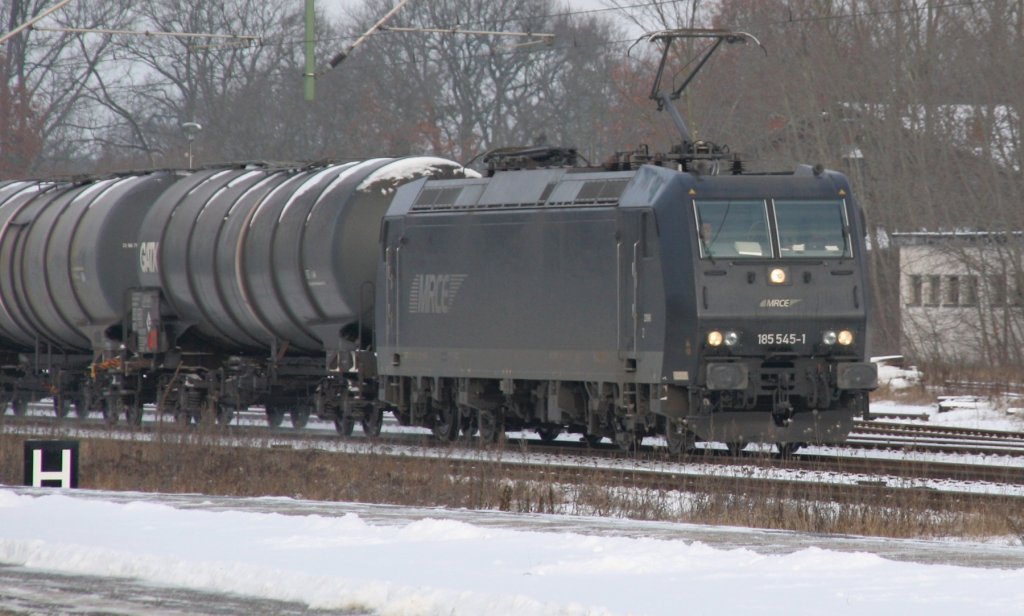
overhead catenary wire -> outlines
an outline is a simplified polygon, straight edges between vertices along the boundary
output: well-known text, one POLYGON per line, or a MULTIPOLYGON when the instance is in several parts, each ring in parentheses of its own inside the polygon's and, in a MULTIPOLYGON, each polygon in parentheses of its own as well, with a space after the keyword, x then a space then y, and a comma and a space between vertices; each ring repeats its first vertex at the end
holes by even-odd
POLYGON ((223 39, 237 41, 246 41, 253 44, 261 44, 261 39, 257 36, 230 34, 175 32, 142 30, 127 30, 115 29, 93 28, 52 27, 46 26, 30 26, 30 28, 41 31, 73 33, 92 33, 112 35, 132 35, 162 37, 195 38, 204 38, 223 39))
MULTIPOLYGON (((988 4, 993 4, 996 0, 951 0, 940 4, 909 6, 899 8, 841 13, 831 15, 813 14, 798 15, 788 14, 782 18, 768 22, 768 26, 798 25, 805 22, 822 21, 833 21, 856 18, 921 12, 927 9, 943 9, 969 7, 988 4)), ((627 5, 603 8, 559 12, 536 16, 541 19, 577 16, 626 11, 644 8, 680 4, 691 0, 654 0, 627 5)), ((304 40, 287 37, 254 37, 259 40, 252 47, 290 47, 304 44, 304 40)), ((621 45, 633 45, 636 41, 636 36, 616 39, 590 44, 571 44, 576 48, 606 48, 621 45)), ((317 37, 318 43, 328 43, 359 38, 357 34, 341 34, 337 36, 317 37)), ((521 21, 519 17, 511 17, 504 20, 487 22, 491 24, 496 24, 521 21)), ((63 3, 50 9, 48 15, 72 0, 65 0, 63 3)), ((0 38, 0 44, 8 37, 17 33, 13 31, 0 38)), ((439 26, 437 30, 451 31, 454 27, 439 26)), ((518 48, 509 48, 504 53, 520 52, 518 48)), ((46 15, 39 15, 34 21, 40 21, 46 15)), ((464 23, 464 27, 472 26, 474 23, 464 23)), ((45 30, 42 26, 33 30, 45 30)), ((237 48, 233 44, 224 47, 237 48)), ((172 53, 165 56, 173 59, 172 53)))
POLYGON ((62 0, 61 2, 24 23, 4 35, 0 36, 0 44, 4 43, 4 42, 23 31, 30 28, 36 23, 70 3, 73 0, 62 0))

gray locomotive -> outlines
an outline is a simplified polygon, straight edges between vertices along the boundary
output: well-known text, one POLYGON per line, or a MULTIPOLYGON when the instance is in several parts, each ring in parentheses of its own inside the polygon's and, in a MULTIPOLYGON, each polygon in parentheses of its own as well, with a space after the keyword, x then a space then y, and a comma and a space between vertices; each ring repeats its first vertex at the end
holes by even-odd
POLYGON ((486 440, 506 429, 534 428, 546 439, 568 429, 630 447, 642 436, 664 434, 672 450, 686 449, 697 438, 725 442, 739 448, 748 441, 774 442, 789 450, 799 443, 840 441, 850 430, 853 417, 867 409, 867 392, 875 387, 875 365, 864 360, 868 312, 863 218, 843 175, 802 166, 792 174, 705 176, 646 164, 634 170, 605 172, 560 169, 505 171, 480 179, 418 181, 400 188, 383 222, 378 284, 376 345, 383 398, 411 423, 433 426, 438 437, 453 438, 461 427, 474 422, 486 440))
MULTIPOLYGON (((673 452, 686 451, 699 439, 725 442, 736 451, 749 441, 776 443, 785 453, 802 444, 842 441, 876 385, 875 366, 865 358, 869 309, 863 215, 844 175, 808 165, 786 174, 751 174, 715 144, 692 140, 677 113, 683 143, 666 156, 633 151, 600 168, 575 166, 575 152, 552 147, 496 152, 485 177, 443 159, 417 157, 295 167, 248 164, 189 171, 160 171, 67 182, 0 182, 0 402, 22 415, 29 401, 52 396, 57 416, 100 410, 109 420, 140 421, 144 403, 186 422, 230 421, 236 410, 261 404, 272 427, 290 413, 293 425, 303 426, 312 412, 333 421, 344 436, 358 423, 373 436, 388 410, 402 423, 429 427, 441 439, 476 433, 491 441, 507 430, 534 429, 547 441, 568 430, 594 441, 607 437, 630 450, 646 436, 662 435, 673 452)), ((748 35, 715 32, 716 46, 748 35)), ((672 96, 657 91, 651 96, 670 109, 672 96)), ((683 33, 669 32, 650 37, 669 42, 683 33)))

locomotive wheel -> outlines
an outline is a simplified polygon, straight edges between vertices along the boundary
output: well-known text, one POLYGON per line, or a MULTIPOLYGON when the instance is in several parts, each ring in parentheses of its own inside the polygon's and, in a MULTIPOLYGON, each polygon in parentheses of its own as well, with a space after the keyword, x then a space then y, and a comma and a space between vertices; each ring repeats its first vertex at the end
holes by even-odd
POLYGON ((804 443, 794 442, 788 442, 784 443, 775 443, 779 453, 780 458, 787 458, 792 457, 793 454, 804 446, 804 443))
POLYGON ((53 405, 56 416, 59 419, 63 419, 69 416, 72 405, 71 401, 67 395, 63 394, 58 394, 53 397, 53 405))
POLYGON ((266 411, 267 425, 272 428, 277 428, 282 425, 285 413, 280 408, 267 407, 266 411))
POLYGON ((729 454, 734 457, 737 457, 741 456, 743 451, 746 447, 748 443, 741 441, 736 442, 730 442, 726 444, 729 454))
POLYGON ((292 427, 296 429, 302 429, 307 426, 310 415, 310 407, 298 406, 290 409, 290 416, 292 427))
POLYGON ((369 438, 375 438, 380 435, 383 421, 383 411, 379 408, 373 408, 366 412, 361 424, 364 434, 369 438))
POLYGON ((485 443, 496 443, 504 434, 504 424, 502 411, 479 410, 477 419, 479 427, 480 440, 485 443))
POLYGON ((334 422, 336 430, 340 436, 348 437, 352 435, 355 423, 355 421, 349 414, 337 414, 334 418, 334 422))
POLYGON ((669 422, 665 433, 665 437, 670 454, 677 455, 693 452, 696 439, 695 434, 684 427, 673 422, 669 422))
POLYGON ((445 441, 452 441, 457 438, 461 424, 461 413, 457 405, 450 403, 443 406, 438 404, 434 405, 434 418, 432 428, 433 433, 436 438, 445 441))
POLYGON ((542 442, 549 443, 554 441, 562 432, 561 426, 550 424, 545 424, 536 428, 537 433, 542 442))
POLYGON ((460 407, 461 418, 460 422, 461 432, 462 436, 468 439, 476 435, 479 431, 479 423, 476 411, 468 407, 460 407))

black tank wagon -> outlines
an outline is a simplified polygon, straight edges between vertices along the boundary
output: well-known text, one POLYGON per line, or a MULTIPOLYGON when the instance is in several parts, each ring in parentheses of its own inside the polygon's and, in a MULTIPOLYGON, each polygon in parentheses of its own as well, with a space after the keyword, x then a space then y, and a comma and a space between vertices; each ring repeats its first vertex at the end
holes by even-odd
POLYGON ((66 415, 74 403, 80 415, 88 412, 89 400, 81 395, 84 375, 93 358, 93 352, 110 353, 117 346, 107 333, 121 326, 124 316, 125 292, 139 283, 134 250, 146 205, 175 180, 173 173, 157 172, 80 182, 16 181, 0 185, 0 348, 0 402, 11 402, 16 413, 24 413, 27 402, 42 393, 56 392, 55 402, 59 415, 66 415), (64 389, 78 392, 74 395, 59 395, 64 389), (24 353, 31 352, 31 360, 26 360, 24 353))
MULTIPOLYGON (((423 176, 458 177, 465 171, 459 164, 430 156, 299 167, 246 164, 195 171, 153 172, 65 182, 10 182, 0 185, 0 250, 4 271, 0 279, 0 396, 21 415, 31 400, 52 396, 59 416, 65 416, 73 403, 81 416, 96 408, 111 420, 124 416, 139 422, 142 404, 155 403, 188 422, 210 414, 225 422, 236 408, 262 404, 274 426, 290 411, 294 423, 303 424, 313 409, 334 417, 351 384, 341 376, 353 368, 357 351, 367 352, 372 334, 376 245, 380 221, 398 184, 423 176)), ((348 425, 359 418, 379 426, 380 407, 359 406, 347 414, 348 425)))
POLYGON ((843 175, 802 167, 792 174, 704 176, 646 164, 633 171, 603 172, 558 170, 506 171, 478 180, 423 180, 401 187, 383 223, 377 318, 382 396, 415 423, 433 425, 437 436, 453 438, 461 425, 476 422, 485 438, 494 438, 503 429, 533 428, 549 438, 568 428, 593 438, 610 437, 626 448, 646 435, 665 435, 674 451, 700 438, 739 445, 749 441, 776 442, 789 449, 797 443, 841 441, 849 431, 853 416, 866 409, 867 391, 875 387, 875 366, 864 360, 868 307, 863 218, 843 175))

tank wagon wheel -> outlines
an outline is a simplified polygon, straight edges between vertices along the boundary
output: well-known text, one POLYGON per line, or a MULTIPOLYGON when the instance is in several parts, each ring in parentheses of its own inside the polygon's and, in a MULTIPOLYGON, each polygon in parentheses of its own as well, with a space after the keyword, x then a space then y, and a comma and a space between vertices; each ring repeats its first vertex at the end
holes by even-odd
POLYGON ((355 420, 349 413, 343 413, 340 409, 334 418, 335 428, 339 435, 346 437, 351 436, 354 430, 355 420))
POLYGON ((309 406, 294 406, 290 411, 290 416, 292 427, 295 429, 302 429, 307 426, 311 411, 309 406))
POLYGON ((202 413, 201 409, 187 408, 177 408, 174 412, 174 419, 177 424, 182 426, 199 425, 202 421, 202 413))
POLYGON ((127 403, 123 403, 125 411, 126 420, 129 425, 136 426, 141 426, 143 418, 143 409, 141 404, 133 397, 127 403))
POLYGON ((101 411, 104 419, 107 424, 113 425, 117 423, 124 409, 124 404, 121 396, 108 395, 103 398, 101 402, 101 411))
POLYGON ((461 425, 461 411, 457 405, 453 403, 434 403, 434 407, 432 431, 435 437, 440 440, 447 441, 452 441, 457 438, 461 425))
POLYGON ((743 451, 746 447, 748 443, 741 441, 734 442, 730 442, 726 444, 729 454, 734 457, 740 457, 743 451))
POLYGON ((72 400, 65 394, 58 393, 53 398, 53 406, 57 419, 63 419, 69 416, 72 408, 72 400))
POLYGON ((29 404, 29 397, 26 395, 21 393, 15 392, 10 402, 13 414, 18 417, 23 417, 27 415, 29 404))
POLYGON ((268 406, 266 409, 266 417, 268 426, 272 428, 278 428, 282 425, 285 413, 282 409, 275 407, 268 406))
POLYGON ((543 424, 535 429, 542 442, 549 443, 555 441, 562 431, 561 425, 553 424, 543 424))
POLYGON ((91 402, 86 394, 84 394, 74 400, 74 407, 76 416, 80 419, 84 419, 88 418, 90 412, 91 402))
POLYGON ((218 403, 217 407, 216 420, 217 424, 220 425, 225 426, 231 423, 235 416, 236 410, 233 405, 224 403, 218 403))
POLYGON ((602 435, 590 433, 587 433, 582 436, 584 441, 588 447, 597 447, 602 443, 603 439, 602 435))
POLYGON ((364 414, 361 424, 364 434, 369 438, 375 438, 379 436, 381 432, 383 420, 383 410, 380 408, 372 408, 364 414))
POLYGON ((784 443, 776 443, 780 458, 789 458, 800 449, 804 446, 804 443, 794 442, 788 442, 784 443))
POLYGON ((643 436, 631 430, 616 430, 614 440, 621 450, 628 452, 636 452, 641 447, 643 436))
POLYGON ((696 435, 685 427, 674 422, 669 422, 664 435, 667 443, 669 453, 673 455, 680 455, 689 453, 695 450, 696 435))
POLYGON ((479 431, 481 442, 486 443, 496 443, 504 434, 504 412, 500 409, 496 411, 486 410, 479 410, 477 414, 477 420, 479 427, 479 431))

